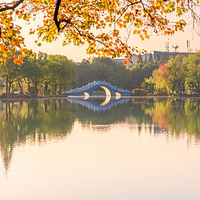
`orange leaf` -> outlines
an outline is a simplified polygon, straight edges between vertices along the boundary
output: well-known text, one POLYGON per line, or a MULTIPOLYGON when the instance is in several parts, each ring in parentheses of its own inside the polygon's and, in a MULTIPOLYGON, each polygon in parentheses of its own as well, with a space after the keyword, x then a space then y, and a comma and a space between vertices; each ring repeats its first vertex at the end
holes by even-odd
POLYGON ((133 63, 132 62, 132 57, 129 57, 129 62, 133 63))
POLYGON ((128 63, 128 61, 127 60, 123 60, 124 65, 127 65, 128 63))

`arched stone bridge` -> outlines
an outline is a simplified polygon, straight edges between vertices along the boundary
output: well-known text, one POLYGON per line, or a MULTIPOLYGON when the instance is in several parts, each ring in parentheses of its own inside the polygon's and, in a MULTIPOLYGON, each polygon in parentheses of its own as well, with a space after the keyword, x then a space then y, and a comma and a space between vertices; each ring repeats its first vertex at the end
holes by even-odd
POLYGON ((111 84, 104 81, 95 81, 79 88, 73 89, 66 92, 64 93, 72 96, 85 96, 86 99, 93 95, 94 90, 100 87, 100 88, 104 89, 106 96, 115 96, 117 100, 118 99, 122 96, 128 96, 132 95, 131 91, 116 87, 116 86, 111 85, 111 84))

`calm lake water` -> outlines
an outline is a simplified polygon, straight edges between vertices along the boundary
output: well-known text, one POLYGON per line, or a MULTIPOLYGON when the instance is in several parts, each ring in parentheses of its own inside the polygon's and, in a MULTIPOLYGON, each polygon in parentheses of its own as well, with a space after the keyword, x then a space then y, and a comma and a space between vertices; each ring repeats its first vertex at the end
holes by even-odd
POLYGON ((112 99, 108 100, 94 98, 89 100, 69 99, 11 102, 0 102, 0 200, 7 200, 200 200, 200 100, 188 99, 141 98, 116 100, 112 99))

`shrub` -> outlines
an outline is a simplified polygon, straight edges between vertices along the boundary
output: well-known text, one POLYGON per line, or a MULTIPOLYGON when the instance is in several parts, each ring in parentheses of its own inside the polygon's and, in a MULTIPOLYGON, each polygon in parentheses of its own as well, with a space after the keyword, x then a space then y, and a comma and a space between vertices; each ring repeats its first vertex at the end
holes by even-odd
POLYGON ((154 95, 168 95, 168 92, 165 90, 156 90, 154 93, 154 95))
POLYGON ((137 88, 132 90, 132 94, 137 95, 147 95, 148 91, 149 90, 137 88))

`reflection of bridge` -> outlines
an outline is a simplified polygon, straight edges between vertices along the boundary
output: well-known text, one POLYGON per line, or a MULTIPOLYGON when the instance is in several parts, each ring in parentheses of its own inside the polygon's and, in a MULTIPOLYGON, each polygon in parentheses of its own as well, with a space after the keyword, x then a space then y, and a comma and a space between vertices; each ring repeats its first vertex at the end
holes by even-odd
POLYGON ((88 108, 89 109, 94 111, 95 112, 100 112, 108 110, 112 107, 117 105, 120 104, 126 103, 131 100, 129 99, 131 98, 122 98, 117 100, 113 97, 106 97, 104 101, 104 102, 99 105, 96 103, 95 102, 93 98, 91 98, 91 97, 86 100, 87 99, 82 98, 78 98, 72 97, 73 98, 68 98, 68 101, 73 102, 71 103, 79 104, 88 108))
POLYGON ((86 99, 93 95, 94 90, 100 87, 101 88, 105 90, 106 96, 115 96, 116 99, 118 99, 122 96, 129 96, 131 95, 131 91, 122 89, 112 85, 111 84, 104 81, 95 81, 91 83, 89 83, 85 86, 83 86, 79 88, 73 89, 66 92, 64 93, 72 96, 81 96, 85 95, 85 97, 86 99))

